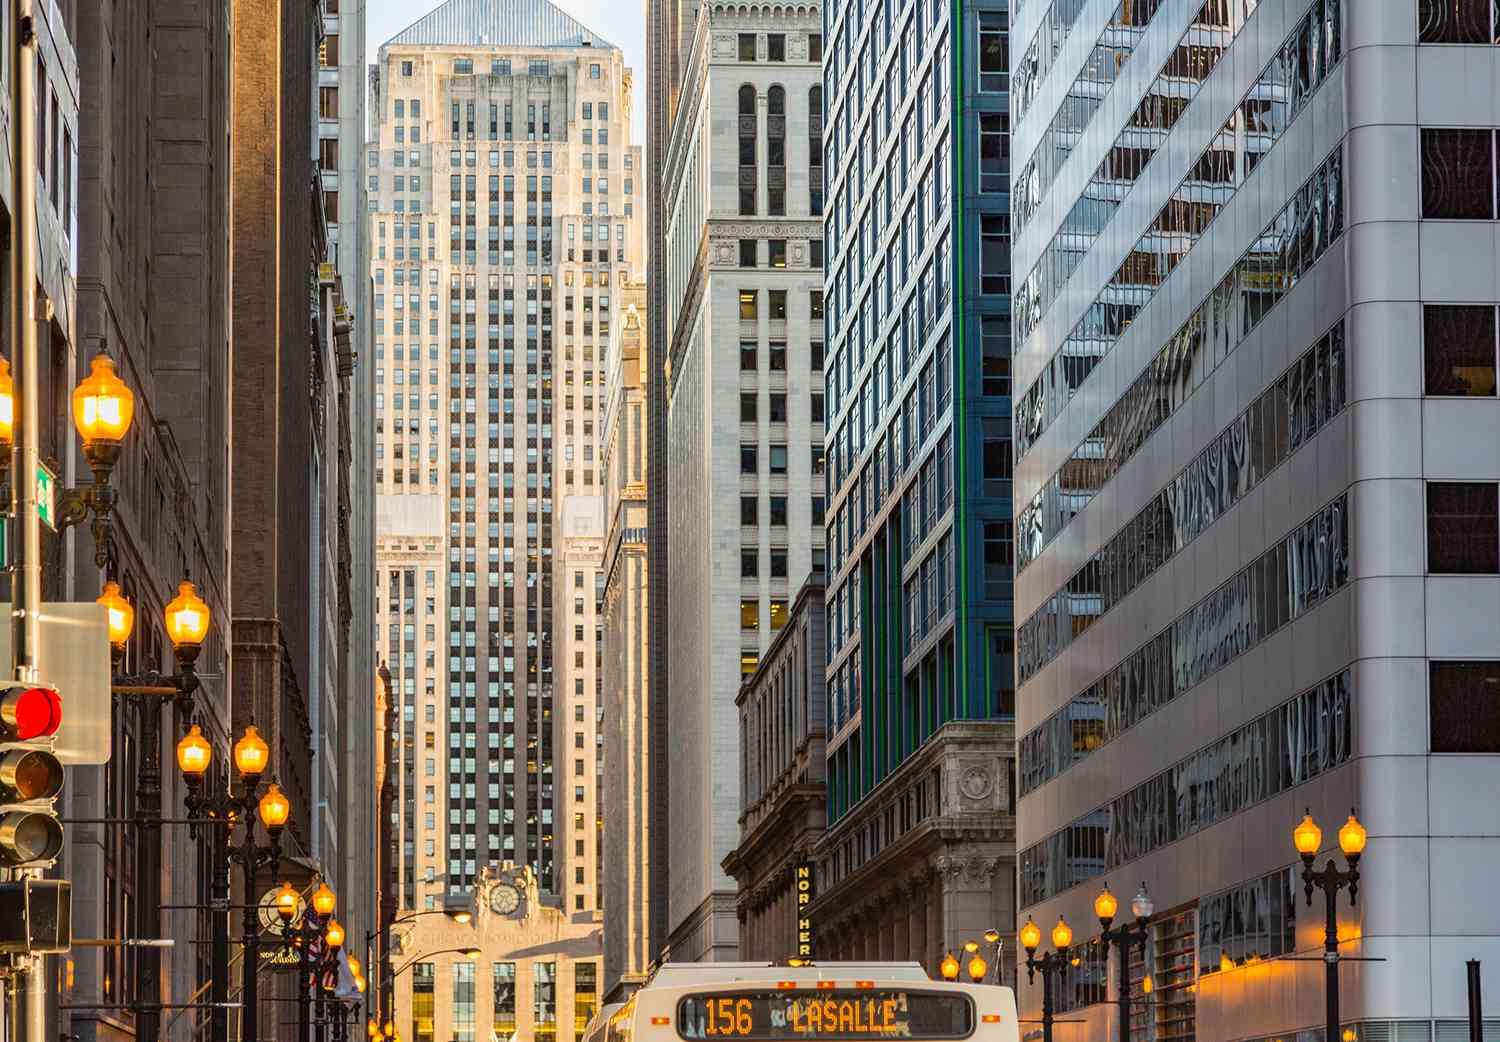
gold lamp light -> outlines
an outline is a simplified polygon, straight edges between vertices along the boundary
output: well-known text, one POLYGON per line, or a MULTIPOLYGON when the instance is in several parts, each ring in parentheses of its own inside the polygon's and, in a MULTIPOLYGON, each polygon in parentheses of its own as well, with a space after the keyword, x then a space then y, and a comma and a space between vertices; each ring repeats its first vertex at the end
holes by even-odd
POLYGON ((327 917, 332 914, 336 906, 336 896, 325 882, 319 885, 312 898, 312 905, 315 912, 322 917, 327 917))
POLYGON ((988 967, 985 959, 977 953, 972 955, 967 964, 968 973, 973 983, 983 983, 988 967))
POLYGON ((1034 953, 1040 945, 1041 939, 1041 930, 1029 917, 1019 933, 1019 939, 1022 946, 1028 953, 1034 953))
MULTIPOLYGON (((15 409, 14 402, 14 383, 8 360, 0 358, 0 446, 7 450, 13 446, 15 409)), ((10 460, 6 459, 3 465, 8 468, 10 460)))
POLYGON ((209 606, 199 597, 193 582, 185 580, 179 586, 178 596, 167 605, 164 611, 165 626, 178 660, 188 667, 195 660, 208 633, 212 616, 209 606))
POLYGON ((202 734, 199 725, 193 724, 186 735, 177 744, 176 752, 179 768, 190 785, 198 784, 209 767, 212 759, 212 745, 202 734))
MULTIPOLYGON (((95 563, 101 569, 107 567, 113 555, 113 511, 116 495, 109 478, 118 459, 122 440, 130 429, 134 413, 135 395, 117 374, 113 360, 101 353, 92 360, 90 372, 73 391, 71 404, 75 426, 83 442, 84 454, 93 473, 94 481, 88 486, 64 490, 59 497, 56 525, 60 531, 77 524, 94 514, 95 563)), ((13 438, 14 406, 14 388, 7 368, 4 381, 6 406, 0 406, 0 412, 9 416, 9 420, 0 424, 7 440, 13 438)))
POLYGON ((1110 892, 1107 883, 1096 897, 1094 903, 1094 909, 1098 918, 1107 931, 1118 909, 1118 899, 1110 892))
MULTIPOLYGON (((134 608, 122 594, 118 583, 112 580, 105 583, 103 591, 95 601, 106 608, 109 640, 116 660, 123 654, 125 646, 132 634, 135 614, 134 608)), ((1 413, 4 406, 0 406, 1 413)))
POLYGON ((1362 853, 1367 841, 1367 830, 1358 820, 1352 808, 1347 820, 1339 830, 1338 835, 1340 847, 1348 860, 1352 863, 1356 862, 1362 853))
POLYGON ((1073 937, 1073 932, 1066 922, 1064 918, 1060 916, 1058 922, 1050 933, 1054 947, 1059 951, 1063 951, 1070 947, 1073 937))
POLYGON ((269 759, 269 746, 260 736, 254 724, 247 726, 241 739, 234 745, 233 754, 236 767, 247 785, 252 785, 265 770, 269 759))
POLYGON ((295 917, 299 901, 298 893, 289 882, 283 882, 282 886, 277 890, 273 898, 274 906, 278 914, 284 922, 288 923, 295 917))
POLYGON ((325 931, 325 941, 330 948, 341 948, 345 939, 345 932, 343 926, 335 919, 331 919, 325 931))
POLYGON ((114 361, 104 354, 99 354, 91 361, 91 371, 79 384, 72 394, 72 408, 75 425, 84 443, 86 451, 101 444, 112 444, 116 452, 121 441, 130 428, 133 418, 135 395, 117 374, 114 361))
POLYGON ((960 969, 957 958, 951 952, 947 952, 941 962, 939 969, 944 980, 952 981, 957 979, 960 969))
POLYGON ((290 801, 276 783, 272 782, 260 799, 258 805, 259 817, 273 839, 287 823, 290 812, 290 801))

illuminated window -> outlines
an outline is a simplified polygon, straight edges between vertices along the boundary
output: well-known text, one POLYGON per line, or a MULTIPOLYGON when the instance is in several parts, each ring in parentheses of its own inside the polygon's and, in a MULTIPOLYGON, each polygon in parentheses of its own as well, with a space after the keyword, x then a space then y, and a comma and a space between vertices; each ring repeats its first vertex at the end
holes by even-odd
POLYGON ((741 626, 743 630, 757 630, 759 626, 759 604, 757 600, 750 599, 740 601, 741 626))

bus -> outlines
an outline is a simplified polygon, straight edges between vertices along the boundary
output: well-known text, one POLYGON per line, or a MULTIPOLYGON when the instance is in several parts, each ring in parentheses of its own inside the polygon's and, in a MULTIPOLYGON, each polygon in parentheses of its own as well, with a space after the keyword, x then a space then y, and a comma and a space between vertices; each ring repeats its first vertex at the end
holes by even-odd
POLYGON ((879 1039, 901 1039, 916 1042, 1020 1042, 1019 1023, 1013 990, 1004 987, 932 980, 917 962, 808 962, 793 966, 770 963, 664 963, 627 1002, 602 1008, 590 1024, 583 1042, 872 1042, 879 1039))

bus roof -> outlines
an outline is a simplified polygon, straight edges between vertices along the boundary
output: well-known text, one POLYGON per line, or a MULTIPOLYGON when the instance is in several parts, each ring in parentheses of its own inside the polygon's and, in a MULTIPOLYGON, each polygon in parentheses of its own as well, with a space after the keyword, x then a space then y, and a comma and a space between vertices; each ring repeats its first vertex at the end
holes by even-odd
POLYGON ((644 987, 691 987, 705 981, 724 983, 739 981, 858 979, 929 982, 930 978, 919 962, 814 962, 810 965, 796 967, 767 962, 671 962, 661 964, 644 987))

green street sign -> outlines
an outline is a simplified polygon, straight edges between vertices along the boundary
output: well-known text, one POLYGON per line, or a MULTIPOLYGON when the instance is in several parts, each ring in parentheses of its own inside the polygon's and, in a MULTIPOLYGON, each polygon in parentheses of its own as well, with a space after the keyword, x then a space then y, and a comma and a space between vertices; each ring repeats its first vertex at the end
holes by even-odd
POLYGON ((50 528, 56 531, 55 516, 55 476, 44 464, 39 462, 37 472, 37 495, 39 520, 50 528))

